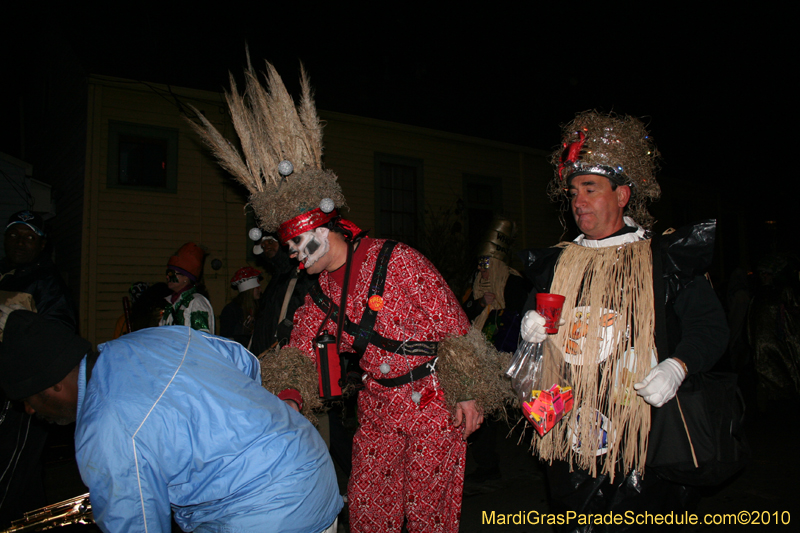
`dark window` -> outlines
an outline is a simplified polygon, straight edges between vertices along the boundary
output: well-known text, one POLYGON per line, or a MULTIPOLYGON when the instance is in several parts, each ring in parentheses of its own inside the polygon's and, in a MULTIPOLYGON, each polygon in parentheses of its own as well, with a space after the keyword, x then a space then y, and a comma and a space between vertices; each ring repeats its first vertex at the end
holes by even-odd
POLYGON ((422 160, 384 154, 376 154, 375 158, 376 170, 376 199, 378 232, 380 237, 399 241, 415 246, 418 236, 419 217, 421 213, 422 197, 422 160))
POLYGON ((178 131, 173 129, 111 121, 109 127, 108 176, 107 183, 109 187, 131 188, 167 192, 175 192, 177 188, 177 151, 178 131))

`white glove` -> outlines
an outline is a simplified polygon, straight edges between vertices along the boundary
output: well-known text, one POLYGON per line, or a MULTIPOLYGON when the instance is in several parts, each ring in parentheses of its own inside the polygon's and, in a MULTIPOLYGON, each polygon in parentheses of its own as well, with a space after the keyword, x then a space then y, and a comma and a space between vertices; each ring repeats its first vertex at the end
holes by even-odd
POLYGON ((520 332, 523 339, 527 342, 536 343, 540 343, 547 339, 547 334, 545 328, 546 319, 535 311, 531 310, 526 313, 523 318, 521 323, 520 332))
POLYGON ((655 407, 661 407, 675 396, 678 389, 687 375, 682 364, 673 358, 668 358, 660 363, 648 373, 648 375, 640 382, 634 384, 634 388, 638 393, 646 402, 655 407))

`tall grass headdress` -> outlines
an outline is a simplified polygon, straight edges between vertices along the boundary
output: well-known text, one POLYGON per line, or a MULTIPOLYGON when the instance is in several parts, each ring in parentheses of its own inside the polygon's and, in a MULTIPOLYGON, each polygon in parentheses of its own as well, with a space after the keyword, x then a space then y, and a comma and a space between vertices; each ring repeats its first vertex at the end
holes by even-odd
POLYGON ((230 75, 231 90, 224 92, 234 128, 238 136, 241 152, 230 142, 194 107, 201 124, 190 123, 219 161, 220 165, 249 191, 249 201, 258 219, 260 228, 267 233, 277 233, 282 243, 332 221, 350 239, 362 232, 354 224, 340 218, 339 210, 347 204, 335 174, 323 166, 322 124, 317 114, 307 73, 301 64, 301 94, 299 104, 295 104, 275 68, 267 61, 263 85, 251 64, 248 53, 244 93, 239 93, 234 77, 230 75))

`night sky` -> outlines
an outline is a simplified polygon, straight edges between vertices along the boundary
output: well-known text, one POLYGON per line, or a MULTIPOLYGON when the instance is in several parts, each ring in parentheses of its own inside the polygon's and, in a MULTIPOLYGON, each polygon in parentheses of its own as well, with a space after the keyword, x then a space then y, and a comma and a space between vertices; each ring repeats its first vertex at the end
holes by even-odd
MULTIPOLYGON (((464 3, 421 10, 406 3, 363 4, 363 9, 337 7, 336 3, 292 2, 283 7, 244 8, 231 1, 204 10, 191 3, 177 9, 139 3, 93 10, 73 6, 46 11, 30 8, 18 15, 4 46, 6 80, 23 80, 32 76, 52 46, 71 48, 86 72, 218 91, 228 86, 228 70, 241 77, 246 42, 256 63, 267 58, 275 64, 291 91, 295 91, 299 59, 309 70, 319 108, 449 131, 549 150, 559 142, 559 124, 569 121, 575 112, 591 108, 639 116, 647 122, 663 156, 662 188, 669 188, 668 176, 716 185, 721 194, 724 211, 753 213, 748 225, 767 218, 789 222, 773 190, 786 185, 771 179, 791 154, 794 109, 787 80, 795 78, 797 46, 788 33, 788 15, 777 8, 734 8, 730 3, 698 8, 653 7, 606 11, 606 3, 547 8, 528 2, 521 7, 499 3, 467 11, 464 3)), ((26 84, 4 83, 1 150, 18 157, 19 100, 26 84)))

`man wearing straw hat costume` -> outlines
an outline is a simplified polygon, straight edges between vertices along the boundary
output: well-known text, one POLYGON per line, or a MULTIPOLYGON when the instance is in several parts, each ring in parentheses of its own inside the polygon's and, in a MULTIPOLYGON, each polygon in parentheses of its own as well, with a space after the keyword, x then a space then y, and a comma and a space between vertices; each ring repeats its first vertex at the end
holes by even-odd
POLYGON ((483 331, 487 339, 500 350, 510 352, 515 350, 519 335, 520 315, 529 291, 528 284, 518 271, 510 267, 512 245, 516 231, 516 223, 502 216, 495 216, 478 251, 478 265, 472 286, 462 299, 464 310, 474 327, 483 331))
MULTIPOLYGON (((665 481, 653 474, 643 476, 650 432, 650 406, 661 407, 673 398, 687 374, 708 371, 724 351, 728 335, 723 310, 708 281, 702 276, 711 260, 714 222, 693 226, 683 243, 673 238, 667 252, 660 255, 664 270, 670 355, 656 360, 653 261, 650 228, 653 222, 645 204, 661 195, 654 175, 658 153, 643 124, 637 118, 586 111, 563 128, 563 144, 551 157, 558 170, 549 187, 550 198, 567 200, 581 234, 575 241, 544 250, 529 250, 527 274, 534 283, 520 331, 525 342, 545 342, 556 348, 545 355, 546 366, 571 383, 576 398, 572 414, 543 438, 533 437, 533 451, 549 464, 547 469, 553 512, 603 513, 630 510, 655 512, 680 511, 693 502, 694 494, 689 488, 665 481), (544 318, 534 311, 536 292, 550 292, 566 296, 559 332, 548 339, 544 326, 544 318), (672 258, 669 254, 685 245, 687 252, 694 243, 694 262, 672 258)), ((671 237, 661 237, 660 251, 671 237)))
MULTIPOLYGON (((405 520, 409 532, 457 532, 459 523, 466 448, 463 440, 481 424, 483 417, 474 396, 447 385, 447 356, 460 351, 448 347, 473 342, 465 353, 488 349, 482 335, 468 336, 469 322, 443 278, 425 257, 402 243, 368 238, 356 225, 338 215, 345 200, 335 175, 322 167, 322 134, 305 71, 301 75, 302 97, 296 108, 275 69, 267 62, 266 90, 251 67, 246 70, 246 95, 240 96, 232 79, 232 92, 226 95, 244 157, 199 113, 203 126, 194 126, 227 170, 250 191, 250 200, 263 231, 277 234, 310 274, 320 273, 319 280, 296 313, 290 343, 284 349, 262 354, 264 385, 308 415, 320 405, 320 390, 335 389, 338 376, 321 377, 329 360, 316 353, 326 332, 334 336, 339 353, 354 352, 360 356, 364 388, 359 394, 359 429, 354 439, 353 468, 348 489, 351 531, 400 532, 405 520)), ((484 377, 464 376, 452 382, 480 382, 484 377)))

